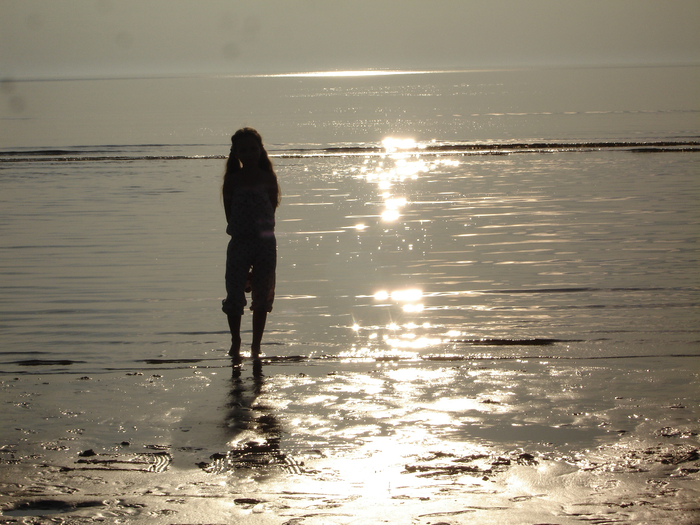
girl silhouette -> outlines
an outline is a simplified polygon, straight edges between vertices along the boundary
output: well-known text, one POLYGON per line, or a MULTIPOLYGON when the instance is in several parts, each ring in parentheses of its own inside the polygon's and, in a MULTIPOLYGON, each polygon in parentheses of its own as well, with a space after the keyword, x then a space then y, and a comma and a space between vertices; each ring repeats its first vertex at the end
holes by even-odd
POLYGON ((272 310, 275 288, 276 255, 275 222, 274 214, 280 202, 280 192, 278 180, 259 133, 251 128, 242 128, 231 137, 232 144, 229 157, 227 161, 222 190, 227 226, 226 232, 231 236, 227 250, 225 281, 227 295, 222 304, 222 309, 227 316, 232 342, 229 354, 236 362, 240 362, 241 339, 240 334, 241 319, 246 303, 245 292, 252 288, 253 334, 251 349, 251 356, 256 359, 260 356, 260 346, 268 313, 272 310))

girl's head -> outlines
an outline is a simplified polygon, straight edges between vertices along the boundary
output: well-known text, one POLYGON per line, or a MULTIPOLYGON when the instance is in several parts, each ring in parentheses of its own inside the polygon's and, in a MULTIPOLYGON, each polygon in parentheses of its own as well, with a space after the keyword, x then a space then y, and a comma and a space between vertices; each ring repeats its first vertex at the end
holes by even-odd
POLYGON ((231 138, 231 148, 229 157, 227 163, 227 172, 234 172, 240 170, 243 165, 254 165, 266 171, 274 173, 272 164, 264 147, 261 135, 255 130, 247 127, 238 130, 231 138))
POLYGON ((267 174, 263 176, 263 180, 270 188, 270 199, 276 209, 279 205, 281 196, 278 181, 271 162, 265 149, 260 134, 255 130, 247 127, 238 130, 231 138, 231 150, 226 165, 222 190, 225 200, 228 188, 233 188, 243 183, 238 173, 245 167, 251 167, 256 166, 267 174))

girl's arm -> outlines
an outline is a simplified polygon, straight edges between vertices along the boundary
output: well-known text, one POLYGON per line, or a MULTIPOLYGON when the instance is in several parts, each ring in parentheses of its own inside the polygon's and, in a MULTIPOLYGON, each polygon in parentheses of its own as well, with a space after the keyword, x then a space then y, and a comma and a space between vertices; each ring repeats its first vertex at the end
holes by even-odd
POLYGON ((231 204, 230 205, 230 200, 225 197, 224 198, 224 209, 227 223, 228 225, 229 220, 231 204))
POLYGON ((227 225, 229 220, 231 209, 231 203, 230 192, 225 181, 223 185, 222 192, 223 201, 225 214, 227 223, 227 225))
POLYGON ((270 186, 268 186, 268 195, 271 203, 274 209, 278 208, 277 207, 277 192, 275 188, 270 186))
POLYGON ((275 176, 269 173, 269 179, 266 185, 269 198, 275 210, 277 209, 279 202, 279 188, 278 183, 275 176))

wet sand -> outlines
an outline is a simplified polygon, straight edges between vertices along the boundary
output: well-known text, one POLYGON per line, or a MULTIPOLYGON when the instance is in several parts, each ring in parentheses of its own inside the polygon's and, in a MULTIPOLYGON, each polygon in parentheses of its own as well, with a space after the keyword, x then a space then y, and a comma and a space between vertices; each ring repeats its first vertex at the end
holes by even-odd
POLYGON ((3 378, 5 442, 0 444, 2 523, 262 523, 269 524, 374 523, 527 523, 698 522, 699 469, 698 426, 692 407, 681 404, 698 386, 689 360, 678 359, 668 375, 686 386, 655 386, 667 399, 632 398, 652 361, 638 362, 615 382, 615 393, 605 386, 614 370, 603 361, 489 360, 476 361, 429 358, 400 360, 267 357, 258 368, 247 360, 240 369, 231 367, 221 349, 200 360, 150 360, 140 368, 92 375, 32 373, 3 378))

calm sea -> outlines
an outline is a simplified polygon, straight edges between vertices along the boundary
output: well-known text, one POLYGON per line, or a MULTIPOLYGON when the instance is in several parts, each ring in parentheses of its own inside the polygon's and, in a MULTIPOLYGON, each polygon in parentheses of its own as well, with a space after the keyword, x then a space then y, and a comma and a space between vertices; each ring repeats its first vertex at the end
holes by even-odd
POLYGON ((0 140, 0 364, 4 373, 98 372, 132 368, 144 360, 222 359, 229 342, 221 306, 226 242, 220 187, 229 134, 245 124, 261 131, 277 169, 284 195, 277 226, 279 256, 277 297, 264 342, 266 355, 370 359, 509 359, 530 357, 580 359, 683 356, 685 366, 698 367, 699 343, 700 266, 698 262, 700 114, 699 68, 617 68, 442 72, 363 76, 308 76, 90 80, 4 83, 0 140))

